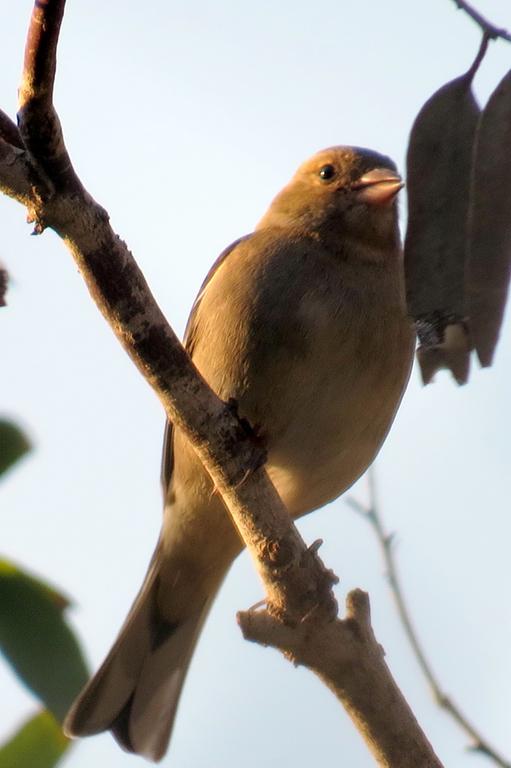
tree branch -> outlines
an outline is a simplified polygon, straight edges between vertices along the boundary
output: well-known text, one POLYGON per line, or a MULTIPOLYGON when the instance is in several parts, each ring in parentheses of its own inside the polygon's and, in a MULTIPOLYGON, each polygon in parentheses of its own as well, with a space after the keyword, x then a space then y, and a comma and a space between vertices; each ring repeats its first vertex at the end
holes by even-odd
POLYGON ((485 755, 489 758, 500 768, 511 768, 511 764, 493 748, 461 711, 457 705, 444 691, 427 658, 414 627, 401 585, 393 552, 393 536, 385 531, 383 521, 378 507, 374 468, 368 471, 369 495, 369 506, 365 507, 352 497, 346 498, 347 504, 369 522, 375 533, 383 554, 388 580, 396 603, 399 616, 410 645, 424 676, 429 684, 434 698, 438 705, 445 710, 472 741, 471 750, 485 755))
POLYGON ((17 200, 28 208, 32 205, 34 194, 34 189, 31 179, 33 175, 31 166, 27 159, 26 152, 15 147, 0 138, 0 191, 8 196, 17 200))
POLYGON ((124 242, 111 229, 106 212, 89 196, 72 168, 52 100, 58 38, 65 0, 36 0, 28 35, 18 117, 24 151, 0 143, 0 184, 6 193, 25 203, 39 233, 49 226, 59 234, 71 252, 95 302, 128 354, 160 399, 169 418, 186 434, 213 480, 265 583, 268 610, 246 615, 245 633, 258 633, 261 642, 269 642, 262 631, 264 624, 290 638, 288 653, 307 662, 345 704, 381 766, 429 768, 441 766, 391 676, 370 627, 368 600, 362 593, 351 593, 346 620, 336 621, 337 606, 331 587, 336 579, 317 556, 317 547, 306 547, 263 468, 265 456, 234 412, 211 391, 196 369, 158 307, 141 272, 124 242), (325 648, 324 660, 318 661, 318 648, 325 648), (350 644, 344 649, 338 647, 339 640, 350 644), (358 672, 358 687, 352 667, 358 672), (372 692, 379 690, 377 702, 372 692))
POLYGON ((369 600, 367 594, 361 590, 354 590, 348 594, 346 601, 346 618, 318 626, 312 616, 302 621, 300 625, 292 628, 276 621, 268 613, 252 611, 238 613, 238 620, 245 638, 281 650, 287 658, 296 665, 304 665, 316 674, 330 689, 343 705, 370 749, 378 764, 390 768, 408 768, 412 766, 439 766, 440 764, 428 742, 422 737, 420 728, 411 710, 405 702, 385 663, 383 649, 376 640, 371 626, 369 600))
POLYGON ((23 148, 23 143, 17 127, 7 114, 0 109, 0 138, 17 148, 23 148))
POLYGON ((480 27, 487 38, 495 40, 499 38, 511 42, 511 34, 506 29, 497 27, 487 20, 465 0, 454 0, 455 3, 459 10, 462 10, 470 16, 480 27))
POLYGON ((60 123, 52 102, 56 64, 56 58, 58 39, 65 6, 65 0, 35 0, 26 41, 23 71, 19 94, 18 127, 25 147, 30 154, 34 166, 51 184, 49 188, 76 195, 85 193, 81 183, 73 168, 65 146, 60 123))

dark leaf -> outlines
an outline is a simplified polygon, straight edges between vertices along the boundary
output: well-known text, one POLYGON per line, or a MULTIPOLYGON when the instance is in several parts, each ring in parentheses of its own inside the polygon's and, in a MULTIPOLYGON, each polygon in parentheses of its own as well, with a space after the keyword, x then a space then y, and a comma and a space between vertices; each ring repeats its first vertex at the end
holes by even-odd
POLYGON ((54 768, 59 762, 71 743, 63 734, 59 724, 50 712, 44 711, 29 719, 14 736, 0 748, 0 768, 54 768))
POLYGON ((0 648, 19 676, 59 721, 63 718, 72 701, 87 679, 88 675, 80 647, 65 619, 64 612, 67 600, 53 589, 4 560, 0 562, 0 648))
POLYGON ((20 428, 10 421, 0 419, 0 475, 2 474, 20 459, 24 455, 29 451, 31 447, 27 438, 20 428))
POLYGON ((487 366, 491 364, 501 325, 507 297, 511 266, 511 71, 500 83, 490 98, 483 112, 477 132, 471 207, 469 219, 469 252, 466 277, 467 307, 471 337, 482 365, 487 366))
POLYGON ((449 367, 460 384, 468 378, 470 347, 466 337, 465 314, 464 277, 466 257, 466 227, 469 199, 473 144, 480 111, 471 89, 472 71, 446 84, 427 101, 417 117, 411 132, 407 157, 408 224, 405 242, 405 270, 409 311, 416 321, 420 344, 419 359, 424 381, 429 382, 439 368, 449 367))

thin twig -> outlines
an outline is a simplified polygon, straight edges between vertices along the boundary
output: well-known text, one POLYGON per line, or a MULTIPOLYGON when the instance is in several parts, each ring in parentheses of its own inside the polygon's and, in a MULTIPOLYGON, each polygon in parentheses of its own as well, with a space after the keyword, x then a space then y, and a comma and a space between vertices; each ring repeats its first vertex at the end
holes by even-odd
POLYGON ((454 0, 459 10, 465 11, 481 28, 485 36, 494 40, 499 38, 511 42, 511 34, 506 29, 497 27, 486 19, 465 0, 454 0))
POLYGON ((374 467, 368 471, 369 499, 369 506, 365 506, 351 496, 346 498, 346 503, 361 516, 368 521, 375 532, 383 553, 388 579, 397 607, 399 616, 413 652, 439 706, 449 713, 462 730, 472 739, 473 743, 470 749, 485 755, 501 768, 511 768, 511 763, 496 751, 464 715, 459 708, 443 690, 437 678, 418 638, 417 632, 413 625, 410 613, 406 603, 398 574, 393 551, 393 535, 386 532, 377 501, 376 485, 374 467))
POLYGON ((472 81, 486 53, 488 46, 490 38, 488 34, 484 31, 482 38, 480 46, 477 54, 471 66, 467 72, 466 75, 469 81, 472 81))

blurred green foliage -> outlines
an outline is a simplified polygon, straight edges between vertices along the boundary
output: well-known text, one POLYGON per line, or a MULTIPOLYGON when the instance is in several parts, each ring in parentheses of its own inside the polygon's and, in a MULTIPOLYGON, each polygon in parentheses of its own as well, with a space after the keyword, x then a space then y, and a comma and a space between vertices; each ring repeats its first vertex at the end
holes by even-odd
POLYGON ((29 451, 31 447, 30 443, 28 439, 21 429, 12 422, 4 419, 0 419, 0 476, 4 473, 29 451))
POLYGON ((50 712, 42 711, 27 721, 20 729, 0 750, 0 768, 54 768, 58 763, 68 747, 70 741, 63 734, 59 724, 50 712))
POLYGON ((5 656, 23 682, 58 720, 62 720, 77 693, 88 678, 86 666, 78 643, 65 618, 64 610, 67 600, 42 582, 24 572, 6 560, 0 560, 0 647, 5 656))
MULTIPOLYGON (((6 559, 0 558, 0 649, 20 679, 30 690, 43 706, 42 710, 31 718, 9 739, 0 748, 0 768, 52 768, 57 765, 71 742, 62 733, 60 724, 72 701, 88 677, 87 668, 78 642, 66 619, 65 613, 70 603, 68 599, 53 587, 6 559)), ((0 477, 30 450, 30 442, 20 428, 10 421, 0 419, 0 477)))

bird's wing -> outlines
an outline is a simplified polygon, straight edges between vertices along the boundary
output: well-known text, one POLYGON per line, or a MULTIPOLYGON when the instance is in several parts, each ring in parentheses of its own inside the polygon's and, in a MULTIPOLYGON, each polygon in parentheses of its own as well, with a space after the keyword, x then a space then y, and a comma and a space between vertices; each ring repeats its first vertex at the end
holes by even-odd
MULTIPOLYGON (((206 289, 213 276, 229 255, 241 242, 245 241, 252 236, 250 234, 239 238, 222 251, 208 272, 200 288, 191 310, 184 334, 183 343, 189 354, 192 355, 195 341, 195 335, 197 312, 206 289)), ((173 468, 173 424, 167 419, 164 432, 163 447, 161 470, 161 481, 164 501, 165 501, 172 476, 173 468)))

